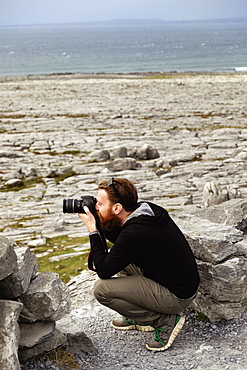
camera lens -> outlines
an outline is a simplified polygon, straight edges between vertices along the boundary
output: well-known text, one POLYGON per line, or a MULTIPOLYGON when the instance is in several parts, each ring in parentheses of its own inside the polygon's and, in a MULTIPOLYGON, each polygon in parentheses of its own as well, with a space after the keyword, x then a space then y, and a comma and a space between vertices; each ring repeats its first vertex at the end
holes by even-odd
POLYGON ((63 199, 63 213, 85 213, 84 208, 82 207, 86 206, 88 207, 90 211, 94 214, 95 212, 95 205, 97 201, 95 197, 89 196, 85 195, 87 196, 82 196, 81 199, 63 199))
POLYGON ((76 213, 75 206, 75 200, 73 199, 64 199, 63 202, 63 213, 76 213))

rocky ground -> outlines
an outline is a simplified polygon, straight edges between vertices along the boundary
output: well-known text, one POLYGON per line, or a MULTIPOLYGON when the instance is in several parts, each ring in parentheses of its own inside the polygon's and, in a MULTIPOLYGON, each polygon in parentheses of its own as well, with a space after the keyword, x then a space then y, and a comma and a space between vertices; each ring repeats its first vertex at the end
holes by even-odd
MULTIPOLYGON (((220 191, 223 197, 230 194, 245 198, 247 194, 246 180, 247 140, 247 74, 188 74, 182 75, 172 74, 157 78, 153 75, 104 75, 78 76, 74 75, 4 78, 0 78, 0 133, 1 137, 0 160, 0 229, 3 235, 17 242, 31 246, 46 245, 46 238, 58 235, 79 236, 85 235, 86 231, 76 215, 62 214, 62 198, 77 198, 86 194, 96 195, 97 183, 112 176, 129 178, 137 185, 140 199, 156 202, 173 212, 205 207, 204 191, 209 183, 218 184, 216 191, 220 191)), ((130 333, 131 344, 125 333, 116 333, 106 326, 112 314, 101 310, 97 306, 88 313, 85 330, 92 339, 92 331, 97 334, 99 355, 81 359, 81 368, 138 369, 244 369, 246 337, 246 317, 230 323, 208 324, 197 322, 191 312, 185 329, 169 352, 157 355, 146 351, 143 345, 147 334, 130 333), (222 362, 217 360, 222 354, 222 362)))
POLYGON ((97 183, 112 176, 127 177, 136 183, 141 199, 155 201, 171 210, 185 209, 188 202, 203 207, 203 189, 206 183, 216 181, 221 188, 234 187, 246 197, 247 121, 247 75, 238 74, 220 75, 175 75, 160 78, 152 76, 109 76, 60 76, 0 78, 0 133, 1 137, 0 160, 0 229, 5 236, 29 243, 31 239, 39 239, 59 233, 81 235, 83 228, 75 215, 62 215, 62 198, 77 198, 85 194, 96 194, 97 183), (151 147, 151 156, 145 151, 145 145, 151 147), (154 155, 158 150, 159 158, 154 155))
MULTIPOLYGON (((77 360, 79 365, 79 369, 86 370, 96 370, 100 369, 119 370, 125 369, 134 370, 187 370, 191 369, 204 370, 245 370, 247 361, 246 344, 247 346, 247 312, 241 318, 213 323, 198 321, 197 314, 189 309, 185 311, 186 317, 186 323, 170 349, 164 352, 157 353, 149 351, 145 348, 145 344, 149 341, 153 339, 153 333, 147 333, 135 331, 121 331, 113 329, 110 324, 111 320, 117 317, 116 313, 102 306, 95 301, 90 303, 72 311, 71 316, 71 320, 81 321, 80 327, 92 341, 97 351, 93 353, 77 356, 77 360)), ((22 367, 22 370, 72 370, 71 367, 58 366, 42 356, 39 360, 26 362, 22 367)))

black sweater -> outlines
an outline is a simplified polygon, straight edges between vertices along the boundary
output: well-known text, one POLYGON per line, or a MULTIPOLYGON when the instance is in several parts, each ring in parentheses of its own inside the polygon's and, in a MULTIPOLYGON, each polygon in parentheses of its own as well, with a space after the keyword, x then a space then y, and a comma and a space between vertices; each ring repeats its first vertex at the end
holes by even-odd
POLYGON ((166 287, 180 299, 187 299, 194 295, 197 290, 199 283, 199 277, 194 256, 189 245, 181 231, 171 218, 165 209, 152 203, 148 203, 156 216, 149 216, 141 215, 130 219, 125 222, 123 226, 114 232, 105 234, 107 239, 114 244, 109 252, 106 251, 102 239, 99 234, 94 234, 90 236, 91 250, 91 256, 98 275, 102 279, 110 278, 128 265, 132 263, 136 265, 142 269, 145 277, 149 278, 166 287))

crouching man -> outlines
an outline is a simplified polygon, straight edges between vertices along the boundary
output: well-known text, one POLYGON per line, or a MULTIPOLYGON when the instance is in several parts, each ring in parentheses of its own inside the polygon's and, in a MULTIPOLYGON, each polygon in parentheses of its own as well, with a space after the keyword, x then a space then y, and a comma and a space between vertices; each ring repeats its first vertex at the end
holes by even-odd
POLYGON ((190 247, 183 234, 164 208, 149 202, 139 202, 136 188, 129 180, 120 178, 113 178, 109 181, 103 181, 99 184, 96 208, 98 223, 88 208, 84 209, 86 213, 80 213, 79 216, 89 230, 91 248, 90 259, 100 279, 95 283, 94 295, 100 303, 116 311, 122 315, 122 319, 113 320, 112 325, 115 329, 128 330, 154 331, 154 339, 145 345, 148 349, 154 351, 164 351, 170 347, 183 326, 185 319, 182 313, 191 303, 196 295, 199 282, 199 277, 195 259, 190 247), (105 238, 114 244, 109 252, 106 247, 105 238))

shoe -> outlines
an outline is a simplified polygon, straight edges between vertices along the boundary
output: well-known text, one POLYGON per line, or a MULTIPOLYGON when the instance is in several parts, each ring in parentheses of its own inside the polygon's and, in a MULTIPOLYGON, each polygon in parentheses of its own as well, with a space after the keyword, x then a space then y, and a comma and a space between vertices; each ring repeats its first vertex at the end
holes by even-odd
POLYGON ((162 327, 156 328, 154 332, 155 338, 154 340, 147 344, 146 343, 146 348, 153 351, 163 351, 169 348, 182 328, 184 324, 185 320, 185 318, 186 317, 175 314, 171 316, 169 322, 162 327))
POLYGON ((154 331, 155 329, 149 325, 145 326, 137 324, 136 321, 128 319, 129 318, 124 317, 121 319, 117 319, 112 321, 111 324, 113 328, 120 330, 131 330, 148 331, 154 331))

